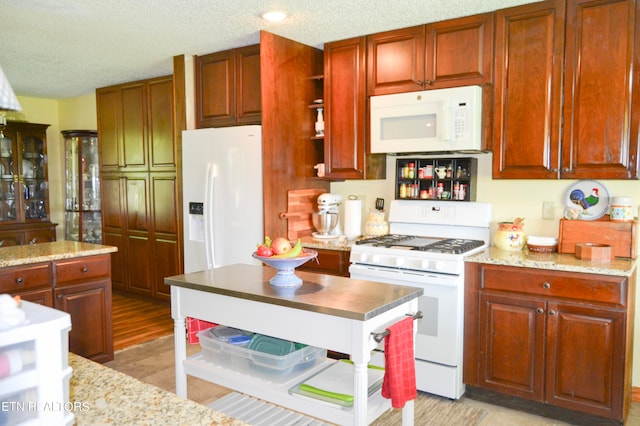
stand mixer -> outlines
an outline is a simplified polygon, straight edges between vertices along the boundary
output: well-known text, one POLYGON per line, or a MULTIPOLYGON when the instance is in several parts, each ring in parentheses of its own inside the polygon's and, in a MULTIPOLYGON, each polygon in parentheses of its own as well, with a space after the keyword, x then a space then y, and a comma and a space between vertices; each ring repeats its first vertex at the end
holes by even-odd
MULTIPOLYGON (((339 207, 343 200, 342 195, 335 193, 324 193, 319 195, 317 200, 318 208, 318 213, 321 215, 327 213, 335 214, 337 217, 337 222, 334 228, 327 233, 316 232, 312 235, 316 238, 336 238, 342 235, 342 230, 340 216, 339 207)), ((316 225, 316 230, 320 231, 317 226, 316 225)))

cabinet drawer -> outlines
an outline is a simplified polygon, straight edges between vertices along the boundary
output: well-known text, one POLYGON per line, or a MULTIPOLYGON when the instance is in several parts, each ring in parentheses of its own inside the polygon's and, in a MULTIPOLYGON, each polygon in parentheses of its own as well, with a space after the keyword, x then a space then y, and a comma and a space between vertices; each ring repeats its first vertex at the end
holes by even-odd
POLYGON ((51 287, 52 283, 50 262, 23 266, 10 267, 4 268, 0 270, 0 293, 18 294, 23 290, 46 287, 51 287))
POLYGON ((349 262, 348 264, 349 252, 345 251, 331 250, 318 250, 318 255, 317 260, 312 260, 298 267, 298 269, 306 271, 341 276, 349 276, 348 270, 349 262))
POLYGON ((496 266, 484 266, 482 270, 482 288, 491 289, 565 298, 576 299, 593 302, 611 303, 625 306, 627 297, 626 290, 627 278, 623 277, 587 274, 528 269, 515 267, 496 266))
POLYGON ((73 281, 91 279, 91 278, 109 276, 110 274, 110 264, 108 256, 90 256, 55 262, 57 280, 57 284, 73 281))

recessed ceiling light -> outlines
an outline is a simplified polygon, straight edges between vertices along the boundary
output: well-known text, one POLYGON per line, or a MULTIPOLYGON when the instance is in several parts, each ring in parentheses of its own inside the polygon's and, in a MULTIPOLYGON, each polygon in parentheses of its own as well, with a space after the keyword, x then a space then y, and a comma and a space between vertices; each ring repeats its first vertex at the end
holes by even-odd
POLYGON ((278 22, 284 20, 287 16, 286 12, 280 11, 268 11, 270 12, 265 12, 261 14, 261 17, 266 20, 272 22, 278 22))

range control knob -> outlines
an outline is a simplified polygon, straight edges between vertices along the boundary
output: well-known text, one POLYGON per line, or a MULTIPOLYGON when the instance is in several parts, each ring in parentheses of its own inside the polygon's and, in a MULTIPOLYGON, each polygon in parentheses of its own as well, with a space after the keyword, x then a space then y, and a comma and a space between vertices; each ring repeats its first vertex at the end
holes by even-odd
POLYGON ((400 257, 395 260, 395 263, 397 267, 401 267, 404 266, 405 262, 405 259, 400 257))
POLYGON ((440 260, 435 262, 434 267, 437 270, 443 270, 445 267, 445 262, 440 260))
POLYGON ((426 270, 427 269, 429 268, 430 264, 431 263, 427 260, 422 260, 421 263, 421 268, 426 270))
POLYGON ((377 263, 381 262, 380 261, 380 255, 376 254, 372 255, 371 261, 377 263))
POLYGON ((360 253, 359 256, 359 261, 364 262, 366 262, 368 258, 368 255, 365 253, 360 253))

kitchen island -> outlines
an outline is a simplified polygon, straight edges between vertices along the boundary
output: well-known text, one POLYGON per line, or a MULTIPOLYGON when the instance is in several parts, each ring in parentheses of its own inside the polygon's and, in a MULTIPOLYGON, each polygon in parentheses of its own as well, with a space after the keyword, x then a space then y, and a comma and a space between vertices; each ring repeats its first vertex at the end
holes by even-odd
MULTIPOLYGON (((378 344, 371 334, 384 331, 387 326, 417 312, 417 298, 422 295, 422 289, 305 272, 296 273, 304 281, 300 287, 293 289, 271 287, 269 280, 275 273, 274 269, 261 266, 238 264, 199 272, 165 278, 165 283, 171 286, 172 316, 175 322, 176 378, 176 394, 186 396, 186 375, 189 374, 334 423, 361 425, 370 424, 390 407, 389 401, 381 397, 380 391, 368 398, 367 365, 371 357, 370 353, 378 344), (288 393, 295 384, 293 379, 281 385, 262 380, 254 379, 247 375, 204 362, 200 353, 186 359, 185 317, 191 317, 309 345, 349 354, 354 366, 354 404, 352 409, 346 409, 288 393)), ((403 410, 403 424, 413 424, 413 402, 408 402, 403 410)), ((299 377, 298 382, 304 381, 306 377, 299 377)), ((326 360, 323 364, 336 361, 326 360)), ((310 374, 319 370, 315 367, 310 374)))
POLYGON ((116 252, 116 247, 71 241, 58 241, 29 245, 0 247, 0 293, 6 293, 36 303, 66 312, 71 315, 72 327, 69 337, 69 347, 72 352, 99 362, 107 362, 113 360, 113 347, 111 313, 112 294, 111 281, 111 253, 116 252))

